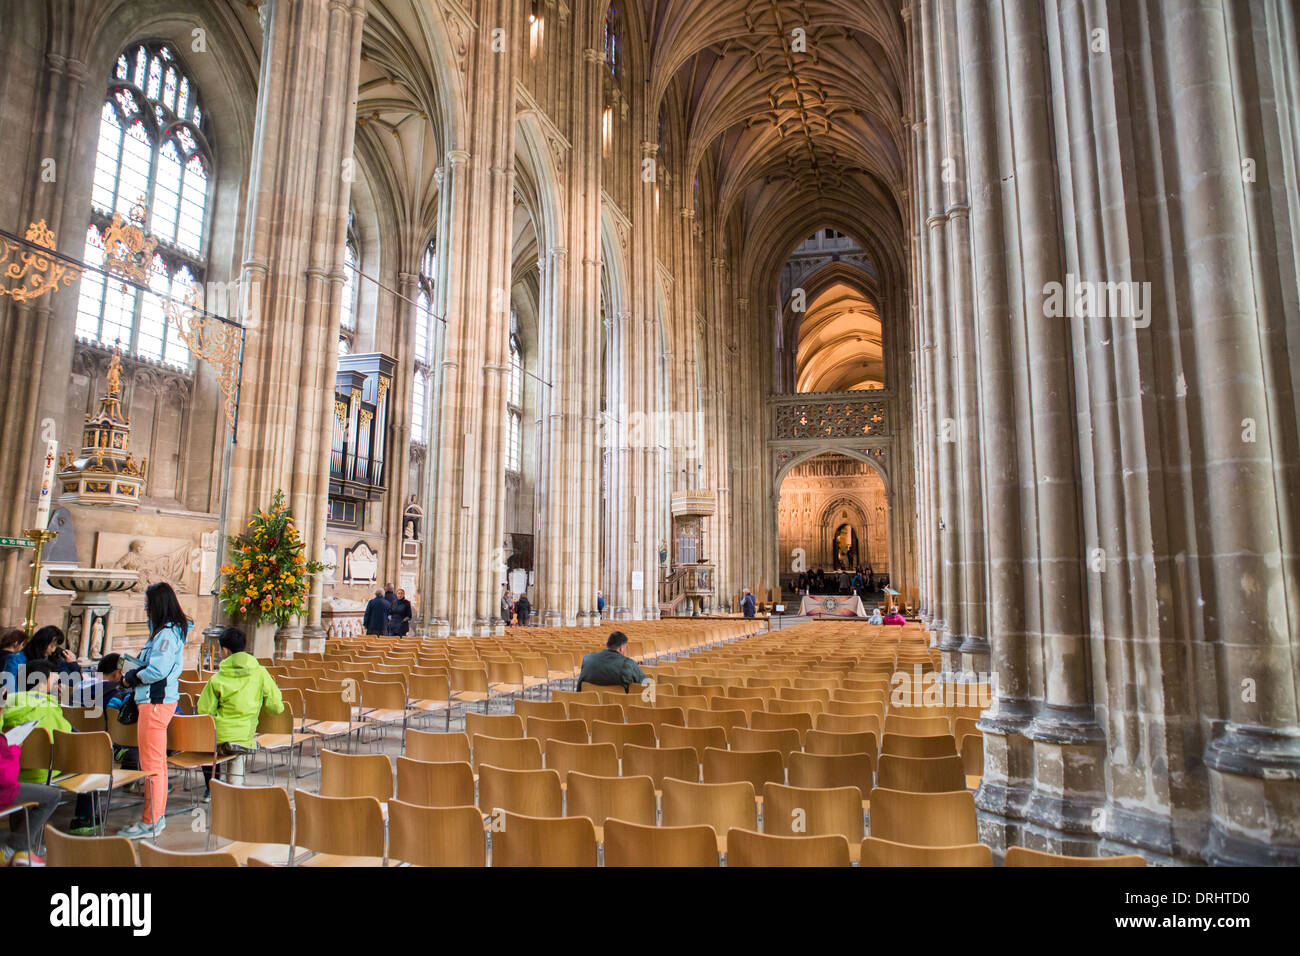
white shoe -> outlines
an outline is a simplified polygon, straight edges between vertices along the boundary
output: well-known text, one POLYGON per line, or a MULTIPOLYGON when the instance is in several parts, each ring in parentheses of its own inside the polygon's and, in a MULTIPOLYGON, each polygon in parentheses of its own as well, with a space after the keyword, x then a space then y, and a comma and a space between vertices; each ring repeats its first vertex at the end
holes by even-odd
POLYGON ((117 835, 131 839, 139 839, 152 837, 165 829, 165 818, 161 818, 154 824, 149 824, 142 821, 138 821, 119 831, 117 835))

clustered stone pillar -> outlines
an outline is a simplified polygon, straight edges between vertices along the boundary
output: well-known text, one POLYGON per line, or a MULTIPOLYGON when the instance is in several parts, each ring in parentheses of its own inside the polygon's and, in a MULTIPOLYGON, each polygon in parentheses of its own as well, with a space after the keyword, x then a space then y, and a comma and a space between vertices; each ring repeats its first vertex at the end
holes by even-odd
POLYGON ((982 718, 986 763, 980 792, 981 837, 1000 851, 1012 843, 1080 854, 1139 850, 1156 859, 1240 863, 1300 861, 1300 738, 1296 691, 1297 578, 1295 564, 1297 425, 1291 382, 1300 281, 1294 245, 1297 144, 1284 130, 1298 107, 1295 90, 1276 81, 1299 67, 1294 12, 1286 2, 1167 4, 1136 10, 1025 0, 914 0, 909 21, 920 26, 916 179, 929 239, 918 243, 918 392, 923 602, 944 647, 975 661, 981 632, 988 637, 996 700, 982 718), (948 415, 957 418, 957 441, 947 453, 938 430, 948 415), (942 530, 925 522, 931 507, 943 518, 942 530))

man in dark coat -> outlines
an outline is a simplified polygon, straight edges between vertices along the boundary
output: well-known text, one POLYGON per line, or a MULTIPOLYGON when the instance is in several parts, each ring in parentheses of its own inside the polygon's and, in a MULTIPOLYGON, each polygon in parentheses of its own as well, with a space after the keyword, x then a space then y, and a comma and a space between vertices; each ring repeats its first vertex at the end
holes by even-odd
POLYGON ((745 618, 755 618, 756 602, 755 597, 749 588, 745 588, 741 602, 741 610, 745 618))
POLYGON ((363 617, 363 628, 367 635, 385 636, 387 632, 388 620, 391 610, 391 606, 384 596, 384 592, 376 589, 375 596, 367 603, 363 617))
POLYGON ((531 607, 525 592, 520 594, 515 606, 515 612, 519 626, 528 627, 528 622, 531 611, 531 607))
POLYGON ((388 635, 393 636, 405 636, 409 630, 409 623, 412 616, 412 605, 406 598, 404 589, 399 588, 396 592, 394 600, 391 605, 388 621, 388 635))

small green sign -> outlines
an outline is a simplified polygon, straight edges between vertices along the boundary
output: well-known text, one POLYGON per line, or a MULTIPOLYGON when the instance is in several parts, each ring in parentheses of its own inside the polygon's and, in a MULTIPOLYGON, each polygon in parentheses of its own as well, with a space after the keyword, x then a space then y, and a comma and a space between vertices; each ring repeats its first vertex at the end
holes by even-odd
POLYGON ((0 537, 0 547, 29 548, 35 547, 33 541, 27 538, 0 537))

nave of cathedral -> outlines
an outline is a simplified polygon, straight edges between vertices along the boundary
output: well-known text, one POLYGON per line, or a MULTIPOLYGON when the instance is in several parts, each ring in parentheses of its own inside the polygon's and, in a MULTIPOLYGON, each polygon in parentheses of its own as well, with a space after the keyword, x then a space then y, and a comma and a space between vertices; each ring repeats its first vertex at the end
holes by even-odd
MULTIPOLYGON (((247 631, 248 652, 293 684, 301 661, 380 665, 415 703, 417 670, 573 653, 573 663, 446 694, 444 733, 576 690, 581 660, 619 627, 669 698, 709 684, 771 690, 742 707, 747 732, 795 730, 751 718, 773 701, 819 700, 797 740, 878 712, 870 758, 909 720, 886 679, 901 672, 936 681, 952 759, 968 760, 958 720, 981 756, 964 764, 981 843, 1001 865, 1015 847, 1074 857, 1139 856, 1149 865, 1300 864, 1300 125, 1300 26, 1287 0, 6 0, 0 3, 0 369, 0 628, 58 627, 87 673, 106 652, 138 653, 153 637, 145 590, 166 583, 194 625, 184 664, 196 701, 229 625, 247 631), (944 695, 979 687, 974 713, 944 695), (874 609, 905 619, 900 628, 866 622, 874 609)), ((399 758, 406 740, 355 732, 350 744, 399 758)), ((784 743, 781 786, 798 786, 784 743)))

